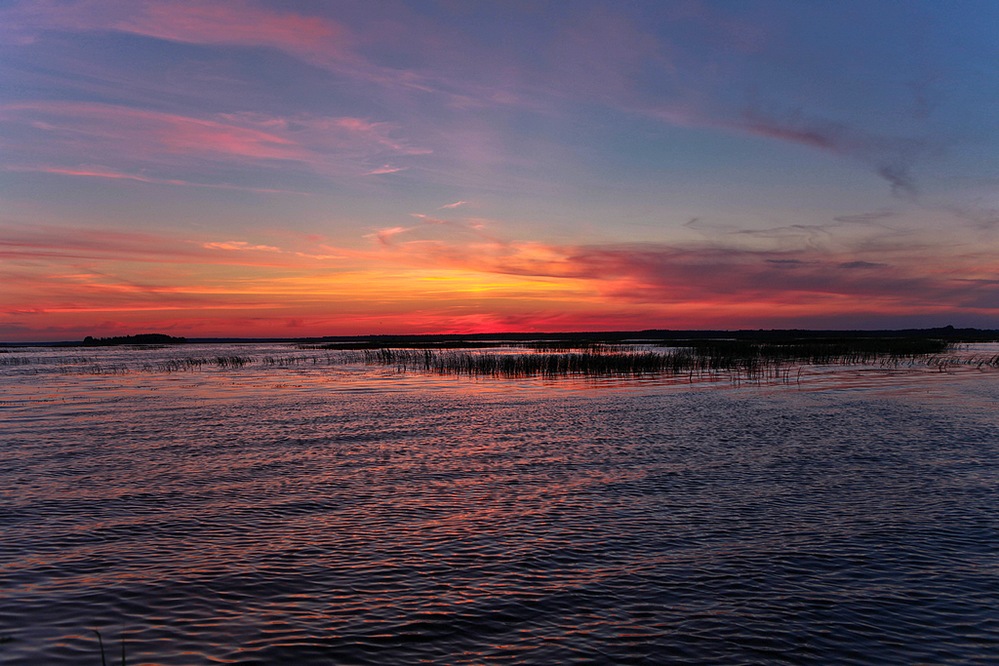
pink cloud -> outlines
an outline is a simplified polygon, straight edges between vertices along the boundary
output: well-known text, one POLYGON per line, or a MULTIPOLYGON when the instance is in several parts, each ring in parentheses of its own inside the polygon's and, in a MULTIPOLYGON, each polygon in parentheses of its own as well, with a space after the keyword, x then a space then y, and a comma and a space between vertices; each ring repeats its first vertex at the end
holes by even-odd
POLYGON ((135 150, 143 154, 163 152, 275 159, 306 160, 310 157, 308 150, 286 137, 257 129, 214 120, 208 120, 179 115, 104 104, 75 102, 34 102, 0 106, 0 120, 34 128, 41 137, 58 140, 61 146, 75 147, 88 151, 99 142, 119 150, 135 150))
POLYGON ((79 177, 132 181, 151 184, 248 191, 262 193, 305 194, 299 191, 283 189, 250 187, 221 183, 202 183, 179 179, 149 177, 141 174, 126 173, 95 166, 82 166, 78 168, 66 168, 46 166, 36 166, 32 167, 12 165, 4 167, 4 170, 14 172, 30 172, 79 177))
POLYGON ((119 0, 78 0, 69 2, 53 0, 30 0, 16 4, 0 13, 10 30, 22 36, 22 41, 28 41, 37 33, 46 30, 79 31, 117 31, 173 41, 197 44, 230 44, 248 46, 263 46, 282 50, 311 61, 327 61, 345 57, 349 31, 333 20, 287 12, 275 12, 241 0, 230 0, 224 3, 209 3, 192 0, 139 0, 123 2, 119 0))
POLYGON ((365 175, 384 175, 388 174, 397 173, 408 169, 405 167, 394 167, 387 164, 367 172, 365 175))
POLYGON ((83 275, 100 274, 91 267, 120 263, 229 266, 305 269, 324 265, 327 261, 363 257, 363 253, 305 241, 305 247, 287 249, 272 245, 238 240, 218 241, 192 240, 165 233, 126 232, 106 229, 68 229, 46 225, 35 225, 30 227, 0 227, 0 258, 18 262, 40 261, 54 266, 52 273, 83 275))
POLYGON ((426 155, 432 153, 429 149, 411 144, 394 136, 398 129, 397 124, 347 116, 333 117, 302 114, 286 117, 276 117, 263 114, 244 112, 217 115, 218 120, 240 127, 248 127, 277 136, 300 145, 305 145, 318 152, 340 152, 372 154, 380 151, 395 155, 426 155))
POLYGON ((185 153, 215 153, 225 155, 269 159, 283 159, 307 161, 309 157, 308 151, 292 141, 274 134, 221 123, 160 114, 146 117, 152 125, 160 125, 156 137, 167 151, 185 153))
POLYGON ((0 12, 0 25, 16 43, 31 43, 42 32, 49 30, 77 32, 114 31, 181 43, 205 45, 229 45, 275 49, 306 62, 348 77, 387 86, 429 90, 422 78, 414 73, 378 66, 359 55, 355 48, 356 38, 346 26, 329 18, 279 9, 274 10, 243 0, 228 0, 222 4, 193 0, 69 0, 26 0, 0 12))
MULTIPOLYGON (((321 175, 331 177, 359 176, 371 172, 369 163, 378 158, 424 155, 430 151, 394 137, 395 125, 352 117, 329 117, 302 115, 285 118, 246 113, 216 115, 206 119, 108 104, 63 102, 32 102, 0 106, 0 123, 12 129, 7 147, 8 159, 17 159, 22 164, 8 169, 44 171, 72 175, 177 185, 193 185, 279 192, 285 188, 257 187, 171 177, 171 172, 182 170, 185 174, 206 171, 205 159, 266 169, 284 168, 279 162, 291 162, 321 175), (97 160, 105 165, 87 168, 97 160)), ((207 169, 206 177, 218 177, 215 170, 207 169)))
POLYGON ((197 255, 181 241, 167 236, 148 233, 92 229, 67 229, 60 227, 44 225, 34 225, 30 227, 8 228, 0 227, 0 256, 21 259, 44 258, 92 259, 123 258, 138 258, 144 261, 170 261, 180 257, 192 257, 197 255))
POLYGON ((224 4, 184 1, 162 2, 140 2, 141 10, 114 22, 113 29, 169 40, 202 44, 219 43, 267 46, 291 52, 308 59, 343 57, 343 45, 347 37, 347 29, 331 20, 292 13, 271 12, 246 2, 230 1, 224 4))

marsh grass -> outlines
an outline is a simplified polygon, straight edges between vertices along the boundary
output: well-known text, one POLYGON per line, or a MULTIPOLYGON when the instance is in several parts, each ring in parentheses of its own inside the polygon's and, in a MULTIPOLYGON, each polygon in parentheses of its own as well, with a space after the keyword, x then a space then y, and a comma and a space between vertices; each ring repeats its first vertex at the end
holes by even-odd
POLYGON ((569 352, 547 353, 481 354, 462 352, 438 353, 429 351, 415 352, 404 350, 380 350, 367 355, 366 362, 370 364, 393 365, 400 371, 419 370, 445 375, 487 376, 513 378, 538 376, 548 378, 568 376, 701 376, 722 372, 735 372, 748 377, 778 377, 783 369, 779 363, 754 357, 734 358, 719 358, 683 350, 667 352, 569 352))
POLYGON ((233 355, 221 355, 215 357, 213 360, 214 364, 223 369, 232 368, 241 368, 243 367, 252 361, 252 357, 233 355))
POLYGON ((428 339, 412 339, 407 338, 396 340, 355 340, 318 344, 303 343, 296 346, 300 350, 355 351, 373 350, 397 348, 416 349, 487 349, 507 346, 511 343, 504 341, 479 340, 445 339, 438 340, 428 339))
MULTIPOLYGON (((707 340, 692 340, 680 343, 699 354, 721 359, 756 357, 772 360, 816 364, 864 364, 913 360, 931 355, 945 353, 953 349, 953 344, 943 340, 926 338, 834 338, 832 339, 769 341, 711 339, 707 340)), ((676 346, 678 342, 672 342, 665 345, 676 346)))
POLYGON ((213 366, 225 369, 238 369, 252 363, 253 359, 249 356, 227 355, 221 355, 209 358, 195 357, 165 360, 154 364, 143 364, 142 371, 174 372, 194 371, 213 366))
POLYGON ((614 350, 615 346, 605 342, 584 340, 580 341, 562 340, 543 340, 523 343, 519 343, 517 346, 536 351, 543 352, 560 352, 583 351, 595 353, 608 352, 614 350))
MULTIPOLYGON (((921 339, 851 339, 853 340, 765 342, 741 340, 701 340, 663 344, 661 351, 634 351, 621 346, 547 346, 540 348, 559 351, 537 351, 540 347, 529 345, 534 352, 514 353, 484 353, 422 349, 377 349, 364 351, 364 363, 371 365, 395 366, 398 371, 421 371, 444 375, 488 376, 494 377, 631 376, 701 377, 728 373, 737 379, 790 381, 792 369, 807 365, 876 365, 887 368, 921 365, 942 370, 959 365, 969 365, 969 360, 945 355, 953 346, 945 341, 921 339)), ((999 367, 999 356, 975 358, 970 364, 980 369, 999 367)))
MULTIPOLYGON (((447 375, 507 377, 620 376, 706 377, 727 374, 738 380, 789 380, 793 370, 812 365, 865 365, 885 368, 916 367, 947 372, 964 366, 984 370, 999 368, 999 354, 973 353, 955 343, 933 338, 854 338, 763 340, 737 339, 646 340, 640 343, 586 340, 510 341, 498 348, 491 343, 459 348, 456 341, 446 341, 446 346, 347 348, 312 347, 317 353, 300 353, 305 347, 297 345, 298 352, 251 355, 227 352, 209 355, 163 359, 134 364, 80 356, 61 359, 59 371, 72 374, 121 375, 136 371, 154 373, 194 372, 213 369, 229 372, 250 368, 280 370, 308 366, 376 365, 394 367, 401 372, 411 371, 447 375)), ((0 365, 30 366, 16 371, 32 372, 33 359, 2 355, 0 365)))

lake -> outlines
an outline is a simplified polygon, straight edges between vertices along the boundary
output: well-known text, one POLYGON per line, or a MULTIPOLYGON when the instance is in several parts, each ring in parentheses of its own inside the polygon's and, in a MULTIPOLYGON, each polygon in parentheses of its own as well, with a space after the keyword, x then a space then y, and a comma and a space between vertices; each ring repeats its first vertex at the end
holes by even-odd
MULTIPOLYGON (((364 364, 355 355, 279 344, 158 348, 16 348, 0 353, 0 658, 3 664, 101 664, 96 628, 103 637, 109 663, 119 663, 122 639, 129 664, 561 664, 574 663, 995 664, 999 651, 999 371, 955 368, 836 366, 808 367, 776 381, 749 381, 739 376, 502 378, 433 375, 364 364)), ((980 345, 967 352, 997 353, 997 345, 980 345)))

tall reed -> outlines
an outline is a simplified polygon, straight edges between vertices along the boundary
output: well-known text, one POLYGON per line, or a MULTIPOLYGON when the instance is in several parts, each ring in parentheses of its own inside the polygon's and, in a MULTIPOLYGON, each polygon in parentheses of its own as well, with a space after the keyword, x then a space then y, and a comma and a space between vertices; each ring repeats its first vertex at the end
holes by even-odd
MULTIPOLYGON (((731 340, 701 340, 659 351, 619 351, 617 347, 599 347, 556 352, 492 353, 381 348, 363 351, 364 363, 372 365, 394 366, 401 371, 416 370, 445 375, 459 375, 505 377, 554 377, 574 375, 589 376, 613 375, 626 376, 662 375, 666 376, 697 375, 730 372, 749 379, 788 376, 789 366, 822 364, 879 365, 886 367, 895 367, 922 359, 931 359, 951 348, 946 342, 931 340, 854 340, 823 342, 765 343, 731 340)), ((981 359, 977 367, 995 366, 996 360, 981 359)))

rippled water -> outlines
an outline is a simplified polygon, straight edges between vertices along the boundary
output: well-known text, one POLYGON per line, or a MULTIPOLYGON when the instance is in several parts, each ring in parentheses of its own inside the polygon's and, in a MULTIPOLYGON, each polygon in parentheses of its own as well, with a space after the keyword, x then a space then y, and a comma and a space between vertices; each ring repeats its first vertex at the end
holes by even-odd
POLYGON ((690 663, 995 663, 999 654, 999 372, 808 368, 794 382, 773 384, 714 380, 507 380, 429 377, 330 361, 323 353, 257 345, 231 351, 254 360, 239 368, 208 365, 167 372, 168 359, 217 357, 219 348, 178 349, 16 350, 0 356, 0 411, 0 662, 7 664, 100 664, 95 627, 116 659, 123 637, 129 664, 690 663))

